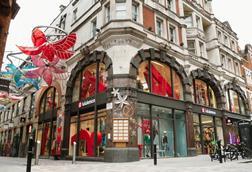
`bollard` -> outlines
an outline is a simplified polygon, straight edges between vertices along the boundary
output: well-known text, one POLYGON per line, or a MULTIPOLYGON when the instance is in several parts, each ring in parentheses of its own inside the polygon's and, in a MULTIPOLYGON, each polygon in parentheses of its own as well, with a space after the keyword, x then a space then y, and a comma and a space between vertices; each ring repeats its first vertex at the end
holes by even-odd
POLYGON ((38 165, 39 161, 40 152, 41 148, 41 142, 39 141, 37 141, 36 153, 35 164, 36 165, 38 165))
POLYGON ((223 163, 222 159, 222 155, 221 144, 221 140, 218 140, 217 143, 218 147, 218 151, 219 161, 221 163, 223 163))
POLYGON ((26 153, 28 153, 27 158, 27 165, 26 172, 31 172, 31 164, 33 152, 32 153, 33 143, 33 137, 31 137, 33 136, 29 137, 28 152, 26 153))
POLYGON ((154 161, 154 165, 157 165, 157 145, 156 144, 152 145, 154 146, 154 150, 152 151, 154 151, 153 155, 154 161))
POLYGON ((76 162, 76 142, 74 142, 73 145, 73 155, 72 164, 75 164, 76 162))

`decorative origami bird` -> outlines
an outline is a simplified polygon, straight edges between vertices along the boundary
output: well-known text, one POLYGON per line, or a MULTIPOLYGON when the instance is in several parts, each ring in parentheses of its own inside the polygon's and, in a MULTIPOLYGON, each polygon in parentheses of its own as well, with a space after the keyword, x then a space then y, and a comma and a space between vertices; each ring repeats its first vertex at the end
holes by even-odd
MULTIPOLYGON (((44 60, 37 56, 31 56, 32 61, 35 66, 37 66, 37 68, 33 70, 28 71, 25 75, 28 78, 43 78, 44 81, 50 86, 52 83, 53 79, 57 78, 58 75, 55 74, 59 74, 67 72, 66 71, 66 70, 59 68, 55 66, 58 62, 59 60, 60 59, 56 58, 50 63, 46 63, 44 60)), ((58 79, 60 79, 59 77, 58 79)))
POLYGON ((34 45, 34 47, 29 47, 17 46, 23 53, 30 56, 39 55, 39 57, 47 60, 50 62, 54 61, 56 59, 67 59, 71 57, 74 53, 73 51, 69 51, 70 48, 73 47, 76 41, 76 34, 72 33, 66 36, 62 39, 55 42, 50 42, 47 38, 45 34, 38 28, 35 28, 32 33, 32 41, 34 45))
POLYGON ((31 85, 33 85, 38 91, 39 87, 39 84, 40 80, 36 79, 26 78, 24 75, 24 71, 29 70, 31 70, 35 68, 33 65, 27 65, 25 66, 21 69, 13 64, 7 64, 5 68, 6 68, 6 71, 0 73, 1 76, 10 80, 11 80, 11 82, 15 84, 15 85, 19 90, 19 88, 23 88, 26 84, 31 85))

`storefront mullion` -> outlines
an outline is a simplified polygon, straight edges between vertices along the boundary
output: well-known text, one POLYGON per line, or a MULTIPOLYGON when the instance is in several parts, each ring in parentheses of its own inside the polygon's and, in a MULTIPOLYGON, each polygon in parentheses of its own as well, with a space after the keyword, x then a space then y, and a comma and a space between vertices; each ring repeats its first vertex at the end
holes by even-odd
POLYGON ((203 132, 202 121, 201 114, 198 115, 199 119, 199 123, 200 131, 200 135, 201 149, 201 153, 205 152, 204 151, 204 145, 203 136, 203 132))
POLYGON ((174 111, 176 110, 172 109, 172 116, 173 128, 173 132, 174 138, 173 136, 174 142, 173 146, 174 148, 174 156, 177 157, 177 146, 176 131, 176 119, 174 111))
POLYGON ((151 128, 150 137, 151 143, 150 144, 151 158, 153 158, 153 143, 154 137, 153 139, 154 134, 153 131, 154 133, 153 128, 153 124, 152 109, 152 105, 149 105, 149 109, 150 119, 150 130, 151 128))
MULTIPOLYGON (((97 104, 97 97, 99 82, 99 75, 100 63, 97 59, 96 66, 96 74, 95 89, 95 93, 94 98, 95 96, 94 111, 95 115, 94 116, 94 133, 97 133, 97 127, 98 123, 97 119, 98 121, 97 117, 98 119, 97 104)), ((94 137, 94 155, 97 156, 97 134, 95 134, 94 137)))
MULTIPOLYGON (((77 140, 76 146, 76 150, 79 150, 80 148, 80 143, 79 145, 80 137, 80 133, 79 135, 80 127, 80 112, 78 111, 80 111, 78 108, 77 115, 77 132, 76 130, 77 135, 77 139, 76 142, 77 140)), ((78 76, 80 77, 79 79, 80 83, 78 84, 80 84, 79 89, 79 98, 78 98, 80 101, 81 97, 81 90, 82 92, 81 85, 83 80, 82 73, 78 76)), ((78 156, 79 156, 79 152, 81 151, 77 151, 76 154, 78 156)))
POLYGON ((170 69, 170 73, 171 83, 171 93, 173 94, 170 96, 174 98, 174 86, 173 82, 174 84, 173 71, 174 73, 173 69, 170 69))
MULTIPOLYGON (((55 102, 56 93, 56 89, 57 88, 53 87, 53 92, 52 105, 51 114, 50 119, 51 117, 50 122, 50 129, 49 140, 50 138, 49 147, 49 156, 51 156, 51 153, 53 152, 51 152, 53 144, 52 143, 54 138, 53 137, 53 132, 56 132, 54 131, 53 130, 54 126, 53 122, 53 118, 55 111, 55 107, 56 103, 55 102)), ((57 110, 56 111, 57 113, 57 110)))
POLYGON ((238 103, 239 109, 239 113, 242 114, 241 108, 241 104, 240 97, 236 92, 238 99, 238 103))
POLYGON ((46 127, 44 120, 45 118, 46 106, 46 102, 47 92, 45 92, 43 96, 44 99, 42 99, 43 103, 42 101, 43 105, 44 103, 43 110, 42 114, 39 115, 42 115, 42 121, 41 119, 42 125, 42 132, 41 137, 42 135, 41 141, 42 139, 41 146, 41 155, 44 155, 46 147, 46 142, 45 129, 46 131, 45 127, 46 127))
POLYGON ((232 105, 231 101, 230 90, 228 88, 227 93, 228 91, 228 95, 229 107, 229 111, 232 111, 232 105))

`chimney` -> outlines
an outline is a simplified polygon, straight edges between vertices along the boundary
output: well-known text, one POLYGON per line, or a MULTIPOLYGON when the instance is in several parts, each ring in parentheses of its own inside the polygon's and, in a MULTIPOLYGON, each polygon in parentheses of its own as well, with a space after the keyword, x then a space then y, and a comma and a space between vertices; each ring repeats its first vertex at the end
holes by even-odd
POLYGON ((58 7, 60 8, 60 12, 62 12, 66 7, 67 6, 61 5, 58 7))

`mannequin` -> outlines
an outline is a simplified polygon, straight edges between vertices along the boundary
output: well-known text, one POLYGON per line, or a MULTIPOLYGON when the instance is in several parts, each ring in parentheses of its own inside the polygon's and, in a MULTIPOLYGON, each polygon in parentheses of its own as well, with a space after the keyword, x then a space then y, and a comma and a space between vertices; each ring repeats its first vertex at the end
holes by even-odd
POLYGON ((169 150, 168 146, 168 142, 167 131, 163 131, 162 141, 163 149, 165 150, 165 154, 168 154, 168 150, 169 150))

